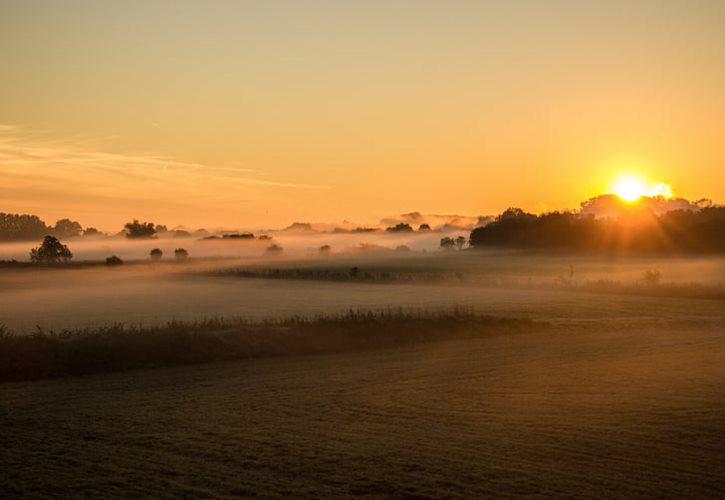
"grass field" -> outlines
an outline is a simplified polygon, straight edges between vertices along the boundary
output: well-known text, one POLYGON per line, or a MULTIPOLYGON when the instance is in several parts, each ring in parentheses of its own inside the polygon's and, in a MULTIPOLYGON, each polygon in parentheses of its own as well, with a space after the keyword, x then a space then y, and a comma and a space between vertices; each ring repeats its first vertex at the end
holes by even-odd
MULTIPOLYGON (((72 269, 9 270, 0 276, 0 322, 8 328, 0 343, 3 374, 26 373, 0 385, 0 498, 73 497, 385 497, 408 498, 536 497, 717 498, 725 489, 725 308, 722 298, 695 294, 676 296, 515 284, 528 278, 553 281, 569 268, 565 258, 546 257, 539 261, 490 254, 469 274, 504 280, 499 283, 422 281, 416 282, 246 277, 227 271, 210 276, 202 265, 72 269), (376 311, 403 308, 387 318, 343 315, 351 308, 376 311), (60 377, 29 382, 18 379, 60 377)), ((631 284, 646 269, 656 267, 676 286, 722 286, 722 259, 597 261, 575 261, 575 277, 631 284)), ((416 257, 403 265, 394 260, 364 261, 370 272, 455 273, 471 267, 468 254, 460 262, 448 256, 416 257)), ((349 260, 330 262, 330 272, 349 268, 349 260)), ((279 262, 277 268, 295 271, 300 262, 279 262)))
POLYGON ((73 496, 78 497, 340 496, 449 497, 514 496, 553 497, 719 497, 725 487, 725 341, 721 327, 715 324, 665 328, 567 328, 530 334, 437 342, 381 350, 269 359, 0 385, 0 461, 3 470, 0 493, 3 497, 73 496))

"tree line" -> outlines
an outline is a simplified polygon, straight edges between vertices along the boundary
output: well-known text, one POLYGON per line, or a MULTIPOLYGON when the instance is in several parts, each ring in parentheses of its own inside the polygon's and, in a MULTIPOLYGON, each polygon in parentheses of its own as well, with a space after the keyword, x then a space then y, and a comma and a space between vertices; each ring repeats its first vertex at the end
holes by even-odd
POLYGON ((58 220, 53 226, 48 225, 36 215, 5 213, 0 212, 0 241, 22 241, 35 240, 43 237, 49 235, 61 238, 70 238, 84 235, 88 236, 100 234, 98 230, 92 227, 83 228, 80 223, 66 218, 58 220))
POLYGON ((469 242, 473 248, 500 247, 578 251, 662 253, 725 253, 725 207, 712 206, 696 210, 675 210, 659 215, 644 211, 613 218, 596 218, 592 215, 585 215, 569 212, 552 212, 539 215, 528 213, 518 208, 511 208, 503 212, 492 222, 471 232, 469 242))

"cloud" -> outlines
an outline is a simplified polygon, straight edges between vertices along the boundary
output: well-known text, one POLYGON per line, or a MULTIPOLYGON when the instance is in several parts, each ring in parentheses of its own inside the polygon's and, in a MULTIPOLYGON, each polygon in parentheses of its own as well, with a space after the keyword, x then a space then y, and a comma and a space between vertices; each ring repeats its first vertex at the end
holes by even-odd
POLYGON ((9 125, 0 125, 0 175, 21 171, 26 174, 39 176, 48 175, 52 169, 60 166, 68 167, 67 174, 76 171, 87 175, 93 171, 103 175, 108 174, 136 179, 140 181, 161 180, 168 184, 183 183, 189 181, 223 181, 227 187, 229 183, 286 188, 311 189, 329 189, 330 186, 260 179, 248 175, 260 172, 254 169, 211 165, 179 161, 171 157, 157 154, 138 154, 134 155, 103 152, 86 147, 79 147, 79 142, 71 139, 64 141, 53 141, 29 134, 22 135, 20 128, 9 125))
POLYGON ((270 179, 264 171, 227 165, 211 165, 181 161, 170 156, 155 153, 125 154, 107 152, 109 137, 74 137, 54 140, 43 134, 27 132, 9 125, 0 125, 0 211, 32 212, 49 219, 96 213, 84 218, 84 224, 111 229, 130 217, 147 217, 169 223, 199 223, 203 220, 226 224, 249 223, 258 217, 258 212, 284 203, 295 196, 309 197, 315 191, 331 189, 327 186, 270 179))

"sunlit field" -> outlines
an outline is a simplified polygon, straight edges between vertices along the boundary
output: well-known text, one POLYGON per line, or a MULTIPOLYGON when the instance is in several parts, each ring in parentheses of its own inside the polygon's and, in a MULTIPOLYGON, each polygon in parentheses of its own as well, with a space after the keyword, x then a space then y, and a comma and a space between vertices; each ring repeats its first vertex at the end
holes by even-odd
POLYGON ((8 472, 1 484, 3 495, 156 496, 363 496, 426 497, 515 496, 595 496, 603 490, 614 496, 716 496, 725 486, 725 402, 723 260, 719 257, 591 257, 513 251, 340 255, 327 257, 191 259, 183 263, 140 260, 117 267, 89 264, 63 268, 10 266, 2 272, 3 378, 16 382, 0 384, 0 420, 5 431, 0 459, 8 472), (645 273, 658 269, 662 279, 648 283, 645 273))
POLYGON ((603 491, 618 497, 717 497, 725 486, 725 387, 725 345, 721 322, 671 323, 655 320, 626 327, 619 322, 545 329, 464 339, 446 339, 400 347, 329 354, 242 360, 224 363, 0 385, 2 496, 255 496, 352 496, 374 497, 569 496, 598 496, 603 491))

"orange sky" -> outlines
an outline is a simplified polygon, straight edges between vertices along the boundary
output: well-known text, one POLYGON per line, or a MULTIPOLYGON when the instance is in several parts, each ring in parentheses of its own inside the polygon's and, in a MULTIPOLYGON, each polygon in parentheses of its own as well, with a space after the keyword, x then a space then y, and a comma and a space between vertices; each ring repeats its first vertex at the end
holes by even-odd
POLYGON ((618 175, 632 172, 652 182, 670 183, 677 197, 725 199, 725 1, 452 1, 246 1, 130 0, 125 2, 5 0, 0 5, 0 211, 36 213, 50 222, 64 216, 111 231, 133 217, 172 225, 247 227, 286 225, 294 220, 366 223, 399 212, 489 214, 513 205, 532 211, 577 207, 582 200, 607 190, 618 175))

